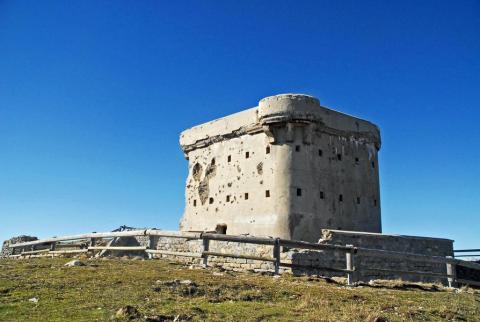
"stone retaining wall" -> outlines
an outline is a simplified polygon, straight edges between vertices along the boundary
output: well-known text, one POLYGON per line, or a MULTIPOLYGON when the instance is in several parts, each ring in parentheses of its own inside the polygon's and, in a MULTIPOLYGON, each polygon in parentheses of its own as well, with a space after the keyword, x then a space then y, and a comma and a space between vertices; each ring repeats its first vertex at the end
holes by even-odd
MULTIPOLYGON (((320 243, 325 243, 343 245, 353 245, 359 247, 414 253, 435 256, 451 256, 453 252, 453 240, 402 236, 374 234, 328 230, 324 230, 320 243)), ((374 256, 365 251, 361 251, 354 256, 355 266, 358 270, 357 279, 363 281, 368 281, 372 279, 401 279, 410 281, 437 282, 446 283, 445 279, 433 277, 426 277, 417 275, 372 271, 365 268, 392 269, 410 271, 422 271, 446 274, 446 264, 429 263, 412 259, 407 256, 399 258, 391 258, 374 256)), ((346 277, 345 273, 339 272, 333 272, 325 269, 313 268, 317 266, 342 269, 346 268, 346 259, 345 252, 338 250, 309 250, 294 248, 281 247, 281 262, 291 264, 302 265, 302 267, 281 267, 280 273, 291 273, 295 275, 315 275, 331 277, 335 276, 346 277)), ((265 257, 273 258, 273 246, 210 240, 209 251, 216 252, 265 257)), ((273 272, 274 265, 270 262, 235 258, 208 256, 208 265, 236 271, 254 271, 258 272, 267 271, 273 272)), ((175 252, 201 253, 203 249, 203 240, 189 240, 166 237, 162 237, 155 240, 156 249, 175 252)), ((167 258, 192 265, 201 265, 202 259, 182 256, 160 254, 153 257, 162 258, 167 258)))

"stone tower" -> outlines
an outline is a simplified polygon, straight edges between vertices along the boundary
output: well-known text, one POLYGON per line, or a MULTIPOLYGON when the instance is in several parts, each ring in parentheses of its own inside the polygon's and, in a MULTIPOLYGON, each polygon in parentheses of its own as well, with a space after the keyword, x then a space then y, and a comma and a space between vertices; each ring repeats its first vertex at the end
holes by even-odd
POLYGON ((180 136, 180 144, 189 162, 189 171, 185 193, 186 200, 185 211, 179 227, 184 231, 214 231, 231 234, 248 234, 256 236, 269 236, 317 242, 323 228, 370 232, 381 232, 381 218, 379 189, 378 154, 380 147, 380 135, 378 127, 371 123, 321 106, 319 100, 311 96, 295 94, 282 94, 262 99, 256 107, 185 130, 180 136))

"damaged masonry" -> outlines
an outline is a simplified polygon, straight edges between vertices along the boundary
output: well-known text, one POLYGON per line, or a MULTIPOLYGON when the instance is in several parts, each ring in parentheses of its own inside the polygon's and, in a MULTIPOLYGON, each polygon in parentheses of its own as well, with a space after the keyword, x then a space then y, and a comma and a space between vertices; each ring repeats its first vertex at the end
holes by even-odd
POLYGON ((217 231, 220 227, 229 234, 248 234, 256 236, 271 236, 316 242, 321 236, 321 229, 333 229, 381 233, 381 225, 378 164, 377 152, 380 148, 380 135, 378 127, 371 123, 321 106, 319 100, 311 96, 294 94, 283 94, 262 99, 256 107, 188 129, 181 134, 180 143, 189 163, 189 175, 187 179, 185 212, 179 228, 183 231, 217 231))

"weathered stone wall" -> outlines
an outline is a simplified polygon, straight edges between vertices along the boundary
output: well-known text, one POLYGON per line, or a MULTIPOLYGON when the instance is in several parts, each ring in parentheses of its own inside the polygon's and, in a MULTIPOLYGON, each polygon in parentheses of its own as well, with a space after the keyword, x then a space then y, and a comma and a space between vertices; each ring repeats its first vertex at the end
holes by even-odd
POLYGON ((378 164, 378 151, 381 145, 379 129, 372 123, 323 107, 317 99, 307 95, 285 94, 264 98, 259 102, 259 106, 188 129, 181 134, 180 143, 189 163, 189 171, 185 192, 185 211, 180 226, 181 231, 215 231, 219 227, 225 227, 228 234, 238 235, 269 236, 316 242, 319 238, 321 228, 381 232, 381 225, 378 164))
MULTIPOLYGON (((451 255, 453 251, 453 244, 452 240, 428 238, 371 234, 325 230, 323 234, 325 238, 320 242, 342 245, 352 244, 357 247, 370 248, 437 256, 444 256, 451 255)), ((354 256, 358 280, 367 281, 374 279, 395 279, 399 278, 410 281, 437 282, 445 283, 446 279, 407 274, 371 271, 366 268, 405 270, 403 271, 422 271, 446 274, 446 268, 444 264, 431 263, 415 260, 406 256, 398 258, 380 257, 374 256, 365 251, 360 251, 354 256)), ((347 266, 345 252, 337 250, 325 250, 321 251, 282 247, 281 252, 281 262, 303 265, 295 268, 281 267, 280 273, 291 273, 295 275, 302 275, 337 276, 345 277, 344 273, 315 268, 314 266, 343 269, 347 266)), ((273 246, 265 245, 245 244, 234 242, 210 241, 209 250, 213 252, 218 252, 267 257, 273 257, 273 246)), ((253 260, 208 256, 208 265, 236 271, 268 271, 273 272, 273 263, 253 260)), ((201 253, 203 249, 202 240, 189 240, 163 237, 158 239, 157 249, 178 252, 201 253)), ((201 265, 201 259, 189 257, 168 255, 157 255, 156 257, 168 258, 194 265, 201 265)))
POLYGON ((33 236, 29 236, 23 235, 15 237, 14 237, 10 239, 3 242, 2 249, 0 256, 0 258, 6 257, 11 255, 13 254, 12 249, 12 248, 7 247, 11 244, 12 244, 31 241, 38 240, 38 238, 33 236))

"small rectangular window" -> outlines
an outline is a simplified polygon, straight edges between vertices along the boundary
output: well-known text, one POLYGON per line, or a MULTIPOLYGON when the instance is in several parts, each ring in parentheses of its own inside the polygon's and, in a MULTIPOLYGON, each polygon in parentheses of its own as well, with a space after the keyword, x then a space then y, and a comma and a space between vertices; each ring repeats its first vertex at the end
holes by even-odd
POLYGON ((320 191, 320 199, 324 199, 324 192, 322 191, 320 191))
POLYGON ((302 194, 302 189, 301 188, 297 188, 296 192, 297 196, 301 196, 302 194))
POLYGON ((300 146, 298 145, 295 146, 295 151, 298 152, 300 151, 300 146))
POLYGON ((356 200, 357 204, 360 204, 360 197, 357 197, 356 200))
POLYGON ((340 161, 342 160, 342 154, 337 154, 337 160, 340 161))
POLYGON ((246 152, 245 155, 245 156, 248 160, 249 156, 249 152, 246 152))
POLYGON ((265 195, 268 199, 270 196, 270 191, 268 190, 265 191, 265 195))
POLYGON ((248 200, 249 196, 248 193, 246 193, 244 194, 245 200, 248 200))
POLYGON ((341 193, 339 196, 339 202, 343 202, 343 196, 341 193))
POLYGON ((227 195, 226 198, 226 202, 230 202, 230 195, 227 195))
POLYGON ((227 158, 227 162, 231 162, 231 156, 230 154, 227 158))
POLYGON ((323 152, 320 148, 318 151, 318 154, 320 157, 323 156, 323 152))
POLYGON ((196 207, 197 203, 197 201, 195 200, 193 200, 193 206, 196 207))
POLYGON ((267 146, 266 149, 266 154, 269 154, 270 152, 270 146, 267 146))

